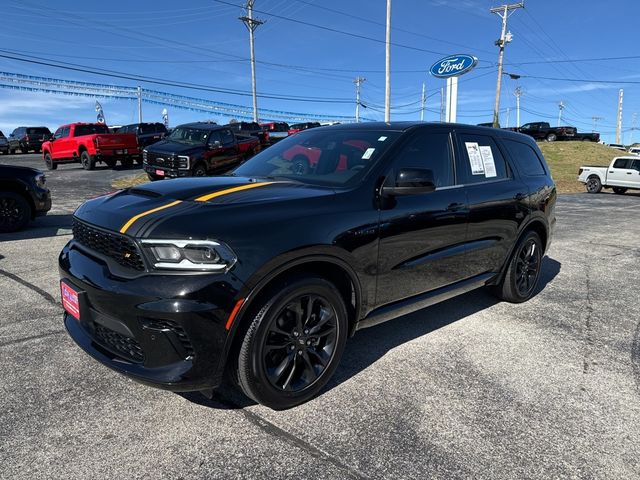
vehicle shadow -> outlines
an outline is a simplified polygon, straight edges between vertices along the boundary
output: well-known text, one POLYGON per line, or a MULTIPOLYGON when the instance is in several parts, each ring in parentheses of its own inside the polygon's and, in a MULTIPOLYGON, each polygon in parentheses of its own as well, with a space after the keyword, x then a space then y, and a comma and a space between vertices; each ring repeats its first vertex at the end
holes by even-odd
MULTIPOLYGON (((500 301, 486 289, 479 289, 463 295, 368 329, 361 330, 349 340, 339 366, 333 377, 319 395, 323 395, 372 365, 389 351, 407 342, 428 334, 496 304, 500 301)), ((220 409, 239 409, 256 404, 253 400, 247 398, 230 385, 226 384, 212 392, 212 398, 208 398, 198 392, 177 393, 190 402, 211 408, 220 409)), ((546 256, 535 295, 539 294, 561 271, 561 263, 546 256)))
POLYGON ((69 214, 63 214, 59 215, 49 215, 37 218, 36 220, 31 222, 22 230, 10 233, 0 234, 0 242, 51 237, 62 235, 67 235, 71 233, 72 219, 73 215, 69 214))

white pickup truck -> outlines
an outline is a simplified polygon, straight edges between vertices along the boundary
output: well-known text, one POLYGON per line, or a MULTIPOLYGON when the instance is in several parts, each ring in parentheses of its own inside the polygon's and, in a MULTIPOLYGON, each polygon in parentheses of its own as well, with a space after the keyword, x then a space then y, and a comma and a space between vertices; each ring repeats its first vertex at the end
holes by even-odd
POLYGON ((582 166, 579 170, 578 181, 585 184, 587 192, 592 193, 598 193, 604 188, 612 188, 615 193, 619 194, 623 194, 629 189, 640 189, 640 158, 637 156, 629 156, 627 157, 620 157, 613 159, 609 167, 595 166, 582 166))

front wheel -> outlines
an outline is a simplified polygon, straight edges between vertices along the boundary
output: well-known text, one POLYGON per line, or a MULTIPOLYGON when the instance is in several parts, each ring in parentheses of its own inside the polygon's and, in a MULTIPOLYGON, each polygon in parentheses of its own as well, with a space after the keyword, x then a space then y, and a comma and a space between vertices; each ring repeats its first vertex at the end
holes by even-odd
POLYGON ((199 163, 194 167, 193 172, 193 176, 200 177, 206 176, 207 175, 207 171, 205 165, 201 163, 199 163))
POLYGON ((521 303, 530 299, 533 295, 539 279, 543 255, 543 249, 542 242, 537 232, 529 231, 520 239, 509 262, 505 275, 500 284, 495 287, 495 292, 499 298, 505 301, 513 303, 521 303))
POLYGON ((0 192, 0 233, 4 233, 13 232, 22 229, 29 221, 31 217, 31 208, 27 200, 20 195, 14 192, 0 192))
POLYGON ((602 189, 602 184, 600 180, 597 176, 593 176, 588 178, 586 184, 586 188, 587 192, 592 194, 599 193, 602 189))
POLYGON ((622 194, 626 193, 627 189, 628 188, 618 187, 613 187, 613 192, 616 194, 622 194))
POLYGON ((87 151, 83 151, 80 158, 83 169, 88 170, 93 170, 95 166, 95 160, 87 151))
POLYGON ((58 165, 57 164, 53 162, 51 155, 47 153, 46 155, 45 153, 44 159, 46 167, 49 170, 56 170, 58 165))
POLYGON ((237 363, 237 378, 239 386, 247 396, 264 405, 277 410, 287 409, 305 402, 316 396, 329 380, 337 367, 345 347, 348 323, 346 306, 338 289, 331 283, 324 279, 316 277, 300 277, 290 279, 276 289, 272 289, 259 310, 254 316, 242 342, 237 363))
POLYGON ((557 140, 557 138, 556 134, 551 133, 547 135, 546 140, 549 142, 553 142, 557 140))

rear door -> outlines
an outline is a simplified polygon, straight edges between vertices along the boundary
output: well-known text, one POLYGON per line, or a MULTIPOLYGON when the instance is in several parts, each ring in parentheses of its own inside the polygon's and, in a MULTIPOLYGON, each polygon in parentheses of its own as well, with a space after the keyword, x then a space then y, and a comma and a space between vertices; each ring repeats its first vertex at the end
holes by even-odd
POLYGON ((399 170, 403 168, 419 168, 432 170, 437 190, 426 194, 399 196, 386 200, 380 212, 380 232, 376 304, 383 305, 452 284, 465 278, 464 258, 467 220, 468 213, 464 188, 456 182, 454 164, 452 139, 448 130, 440 131, 429 129, 428 133, 423 130, 414 133, 396 156, 387 177, 387 181, 394 181, 399 170))
POLYGON ((629 179, 630 184, 629 186, 633 188, 640 188, 640 159, 636 159, 632 161, 631 168, 634 172, 629 176, 630 180, 629 179))
POLYGON ((608 168, 607 173, 606 186, 613 186, 630 187, 634 186, 634 178, 636 178, 636 171, 631 168, 631 165, 633 160, 629 158, 618 158, 613 163, 612 168, 608 168))
POLYGON ((505 154, 492 136, 479 134, 471 131, 459 130, 456 135, 458 152, 456 163, 459 181, 465 185, 469 211, 466 245, 465 265, 468 277, 499 271, 516 239, 520 225, 529 214, 529 190, 526 184, 517 178, 505 159, 505 154))

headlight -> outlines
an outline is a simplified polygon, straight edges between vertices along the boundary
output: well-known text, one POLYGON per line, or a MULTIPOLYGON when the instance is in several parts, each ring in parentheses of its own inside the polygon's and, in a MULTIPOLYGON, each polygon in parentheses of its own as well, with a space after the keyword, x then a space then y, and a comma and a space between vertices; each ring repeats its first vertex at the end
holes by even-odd
POLYGON ((46 178, 45 174, 41 173, 39 174, 37 174, 34 178, 35 182, 38 187, 43 188, 45 187, 46 179, 46 178))
POLYGON ((230 248, 221 242, 206 240, 167 240, 141 239, 141 243, 147 256, 152 262, 156 269, 187 270, 197 271, 226 272, 234 265, 237 260, 236 256, 230 248))
POLYGON ((142 152, 143 160, 143 162, 147 163, 147 153, 148 153, 146 149, 145 148, 142 152))
POLYGON ((183 169, 189 169, 189 167, 190 157, 186 156, 178 156, 178 168, 183 169))

